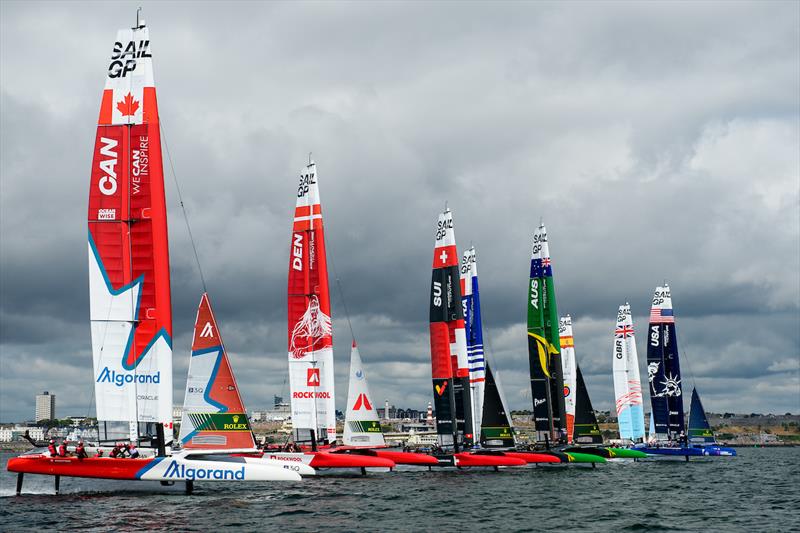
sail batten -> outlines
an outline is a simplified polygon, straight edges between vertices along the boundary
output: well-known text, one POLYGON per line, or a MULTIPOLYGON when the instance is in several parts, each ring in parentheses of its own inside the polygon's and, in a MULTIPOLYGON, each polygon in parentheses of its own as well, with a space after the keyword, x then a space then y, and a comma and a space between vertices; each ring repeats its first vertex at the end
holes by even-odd
POLYGON ((322 213, 318 185, 318 177, 315 163, 311 162, 301 170, 291 239, 288 275, 288 356, 291 396, 292 423, 298 440, 302 440, 301 431, 313 432, 314 440, 324 443, 333 443, 336 439, 332 325, 322 213))
POLYGON ((142 27, 120 30, 112 48, 98 121, 90 181, 88 212, 88 238, 90 313, 97 417, 100 421, 124 421, 132 424, 132 437, 137 422, 156 423, 172 428, 172 325, 167 225, 158 115, 148 27, 142 27))

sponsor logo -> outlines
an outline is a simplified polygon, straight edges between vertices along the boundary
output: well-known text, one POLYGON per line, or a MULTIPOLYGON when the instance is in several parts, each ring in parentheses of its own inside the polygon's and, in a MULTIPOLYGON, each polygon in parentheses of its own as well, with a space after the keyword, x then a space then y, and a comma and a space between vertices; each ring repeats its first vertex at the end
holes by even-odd
POLYGON ((302 462, 302 460, 300 457, 282 456, 272 455, 271 454, 270 459, 285 461, 289 461, 302 462))
POLYGON ((121 372, 114 370, 110 370, 108 366, 104 367, 96 381, 98 383, 112 383, 118 387, 121 387, 129 383, 152 384, 160 384, 160 370, 153 374, 121 372))
POLYGON ((213 337, 213 328, 210 322, 206 322, 200 334, 200 337, 213 337))
POLYGON ((302 271, 303 263, 302 265, 303 249, 303 236, 301 233, 297 233, 294 235, 294 239, 292 247, 292 268, 297 271, 302 271))
POLYGON ((101 137, 100 141, 102 145, 100 149, 100 155, 106 158, 99 161, 99 168, 104 174, 98 182, 98 186, 101 193, 106 196, 113 195, 117 189, 117 178, 116 167, 118 160, 116 149, 118 145, 118 141, 109 138, 101 137))
POLYGON ((551 377, 549 370, 550 356, 554 354, 559 354, 558 350, 542 336, 529 332, 528 333, 529 337, 533 338, 536 344, 541 369, 547 377, 551 377))
POLYGON ((364 379, 364 375, 363 371, 359 369, 355 373, 355 377, 360 381, 364 379))
POLYGON ((320 378, 320 368, 307 368, 307 386, 312 387, 317 387, 321 385, 320 378))
POLYGON ((195 479, 222 480, 245 480, 245 466, 238 469, 210 468, 203 468, 187 467, 186 465, 175 462, 171 462, 166 471, 164 477, 169 478, 195 480, 195 479))
POLYGON ((433 304, 437 307, 441 307, 442 303, 442 287, 440 282, 434 281, 433 284, 433 304))
POLYGON ((453 224, 452 217, 448 215, 444 220, 437 221, 436 241, 442 240, 446 234, 448 229, 453 229, 453 224))
POLYGON ((533 402, 534 408, 539 406, 545 403, 546 401, 546 399, 540 398, 534 398, 534 400, 533 402))
POLYGON ((570 390, 569 386, 565 385, 564 386, 563 392, 565 398, 569 396, 571 391, 570 390))
POLYGON ((316 184, 316 177, 315 172, 308 172, 310 173, 301 174, 299 183, 297 197, 303 197, 308 193, 310 189, 310 185, 316 184))
POLYGON ((114 43, 111 59, 108 69, 108 78, 115 78, 126 77, 128 73, 133 72, 137 66, 137 59, 148 58, 153 58, 149 51, 149 40, 140 40, 138 41, 130 41, 124 45, 119 41, 114 43))
POLYGON ((234 423, 228 424, 223 424, 223 430, 231 430, 235 431, 240 430, 247 430, 249 427, 247 423, 240 423, 241 415, 233 415, 232 419, 234 423))
POLYGON ((331 397, 330 392, 324 391, 297 391, 292 393, 292 398, 297 399, 330 399, 331 397))
POLYGON ((190 393, 195 393, 202 394, 204 391, 204 387, 188 387, 187 391, 190 393))
POLYGON ((98 220, 116 220, 116 209, 99 209, 97 216, 98 220))
POLYGON ((332 332, 331 318, 321 310, 318 297, 315 295, 310 297, 308 307, 304 314, 300 318, 292 331, 290 349, 294 358, 299 359, 305 356, 307 352, 313 351, 318 347, 324 346, 326 342, 330 340, 332 332))
POLYGON ((365 393, 361 393, 357 398, 352 410, 360 410, 363 408, 371 411, 372 407, 365 393))
POLYGON ((671 294, 669 288, 661 290, 655 290, 654 297, 651 305, 655 306, 663 304, 667 299, 671 298, 671 294))
POLYGON ((448 381, 444 381, 442 384, 438 384, 434 386, 436 394, 441 397, 444 393, 445 392, 447 387, 448 381))
POLYGON ((148 176, 149 160, 149 138, 146 136, 140 136, 139 141, 139 149, 132 150, 132 155, 131 188, 132 194, 136 195, 140 192, 141 176, 148 176))

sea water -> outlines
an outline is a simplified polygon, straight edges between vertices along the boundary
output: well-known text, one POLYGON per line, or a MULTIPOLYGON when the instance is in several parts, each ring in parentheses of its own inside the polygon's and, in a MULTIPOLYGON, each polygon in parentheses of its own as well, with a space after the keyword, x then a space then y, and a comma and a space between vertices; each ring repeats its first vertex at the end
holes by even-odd
MULTIPOLYGON (((22 496, 14 496, 16 475, 3 470, 0 476, 0 528, 4 531, 94 530, 105 531, 213 531, 224 529, 259 531, 487 531, 507 533, 518 531, 800 531, 800 448, 738 449, 739 457, 693 458, 691 462, 671 461, 608 463, 595 468, 547 467, 488 470, 405 470, 397 472, 326 476, 305 479, 301 482, 196 482, 193 496, 183 494, 183 484, 165 488, 154 482, 130 482, 61 478, 61 495, 53 495, 53 477, 26 475, 22 496)), ((10 454, 0 454, 4 466, 10 454)))

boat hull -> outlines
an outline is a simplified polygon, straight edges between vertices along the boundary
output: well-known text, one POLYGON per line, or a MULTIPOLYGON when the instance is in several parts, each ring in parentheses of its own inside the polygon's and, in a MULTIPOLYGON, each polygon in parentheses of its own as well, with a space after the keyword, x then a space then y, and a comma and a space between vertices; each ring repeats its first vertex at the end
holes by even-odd
POLYGON ((337 453, 326 451, 316 452, 268 452, 263 455, 270 459, 305 464, 315 469, 344 468, 385 468, 392 469, 396 466, 395 462, 387 458, 378 457, 366 455, 347 453, 337 453))
POLYGON ((509 467, 526 465, 527 463, 524 459, 508 456, 504 454, 500 455, 488 454, 480 454, 465 452, 453 454, 455 461, 455 466, 460 468, 465 467, 483 467, 487 466, 492 467, 506 466, 509 467))
POLYGON ((529 464, 535 464, 562 463, 560 458, 550 454, 533 452, 503 452, 503 454, 510 457, 522 459, 529 464))
POLYGON ((102 458, 52 457, 46 454, 30 454, 9 459, 6 469, 11 472, 71 477, 95 478, 125 480, 186 481, 299 481, 301 475, 287 468, 254 464, 248 464, 243 461, 213 461, 193 460, 171 457, 160 457, 139 459, 102 457, 102 458))
POLYGON ((649 456, 672 457, 683 457, 687 458, 692 457, 729 456, 736 456, 736 450, 732 448, 713 445, 708 446, 699 446, 675 448, 669 447, 643 447, 636 449, 645 453, 649 456))
POLYGON ((438 460, 431 455, 419 453, 394 451, 377 449, 358 449, 347 452, 352 455, 361 455, 377 457, 390 460, 397 464, 423 466, 435 466, 439 464, 438 460))

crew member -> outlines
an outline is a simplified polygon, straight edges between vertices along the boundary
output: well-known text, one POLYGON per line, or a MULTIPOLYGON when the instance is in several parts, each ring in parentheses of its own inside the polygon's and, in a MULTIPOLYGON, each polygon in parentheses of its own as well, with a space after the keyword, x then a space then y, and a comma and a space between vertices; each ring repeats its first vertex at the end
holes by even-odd
POLYGON ((66 442, 64 439, 58 447, 58 456, 63 457, 64 457, 68 456, 68 452, 66 442))
POLYGON ((104 453, 102 449, 103 448, 98 448, 96 453, 94 457, 99 458, 99 457, 103 457, 104 453))
POLYGON ((130 458, 138 458, 140 454, 138 450, 133 442, 131 442, 127 447, 127 451, 129 455, 130 458))
POLYGON ((51 457, 55 457, 58 455, 54 439, 49 440, 48 450, 49 452, 51 457))
POLYGON ((688 444, 688 439, 684 431, 682 430, 679 436, 678 441, 681 447, 686 447, 688 444))
POLYGON ((83 441, 79 441, 77 447, 76 445, 75 453, 76 457, 81 460, 88 457, 88 455, 85 449, 83 441))
POLYGON ((109 457, 114 458, 120 458, 122 450, 121 449, 121 445, 120 443, 116 443, 109 454, 109 457))

